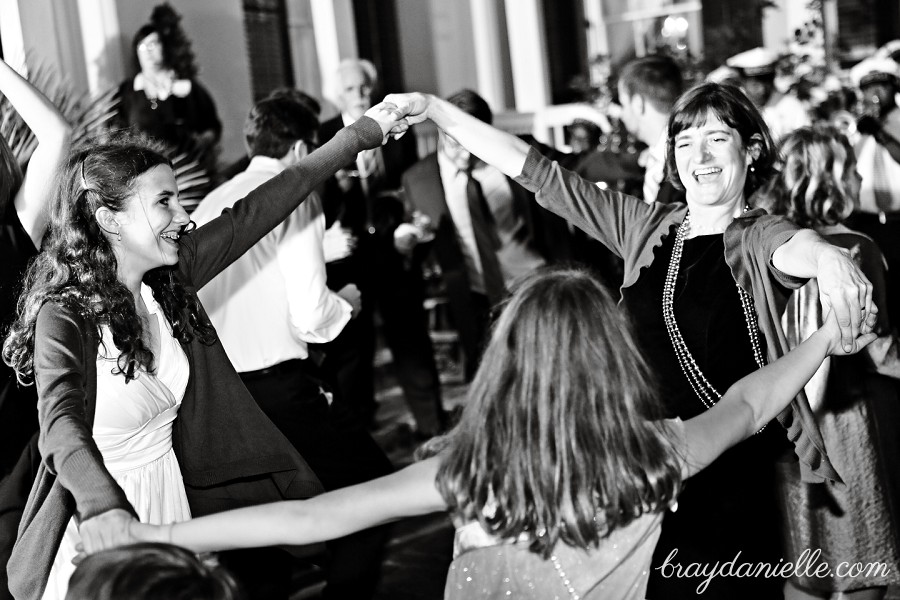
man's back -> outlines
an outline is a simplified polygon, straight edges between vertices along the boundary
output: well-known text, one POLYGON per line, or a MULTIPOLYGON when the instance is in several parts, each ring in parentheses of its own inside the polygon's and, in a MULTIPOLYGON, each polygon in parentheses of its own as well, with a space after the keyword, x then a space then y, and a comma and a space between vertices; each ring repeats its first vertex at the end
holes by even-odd
MULTIPOLYGON (((291 359, 308 357, 306 342, 323 342, 334 338, 350 318, 350 306, 327 289, 322 246, 324 219, 319 198, 313 193, 280 226, 263 238, 244 255, 198 292, 230 358, 239 372, 256 371, 291 359)), ((216 217, 257 186, 281 172, 284 167, 278 160, 259 156, 253 158, 247 170, 210 193, 192 215, 200 226, 216 217)))

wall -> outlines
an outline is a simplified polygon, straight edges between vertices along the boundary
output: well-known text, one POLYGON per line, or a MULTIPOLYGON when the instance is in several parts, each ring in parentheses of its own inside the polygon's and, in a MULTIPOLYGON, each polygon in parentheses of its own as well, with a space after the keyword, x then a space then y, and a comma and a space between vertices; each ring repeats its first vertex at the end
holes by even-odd
POLYGON ((88 82, 77 13, 78 8, 75 2, 58 3, 60 0, 1 0, 0 8, 4 55, 17 68, 27 55, 29 65, 55 69, 58 75, 66 78, 78 94, 88 92, 88 82))
MULTIPOLYGON (((170 0, 170 4, 183 16, 182 25, 191 40, 199 69, 199 79, 210 92, 214 99, 223 125, 222 150, 220 161, 227 164, 245 154, 242 132, 243 124, 252 103, 251 87, 243 24, 241 0, 170 0)), ((156 3, 143 0, 117 0, 116 5, 118 10, 122 34, 121 47, 126 56, 131 57, 131 41, 135 31, 147 21, 156 3)))
POLYGON ((435 61, 435 53, 432 45, 433 33, 431 3, 420 0, 396 0, 396 10, 398 26, 400 51, 403 61, 403 78, 408 91, 417 91, 435 94, 439 93, 435 61))
POLYGON ((431 25, 433 32, 432 42, 435 59, 435 74, 437 81, 437 95, 446 96, 462 88, 478 89, 477 76, 469 3, 461 1, 451 2, 444 0, 430 0, 432 20, 431 25))

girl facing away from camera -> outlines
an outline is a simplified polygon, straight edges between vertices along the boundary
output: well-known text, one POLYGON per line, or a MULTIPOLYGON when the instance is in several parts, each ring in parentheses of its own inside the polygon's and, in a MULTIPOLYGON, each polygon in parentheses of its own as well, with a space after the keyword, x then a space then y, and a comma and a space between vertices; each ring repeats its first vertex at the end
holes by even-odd
MULTIPOLYGON (((449 510, 456 525, 455 557, 448 576, 445 598, 644 598, 652 556, 664 512, 675 505, 685 479, 698 472, 728 448, 757 431, 787 405, 828 354, 844 354, 835 317, 789 355, 737 381, 711 410, 687 421, 659 419, 662 412, 649 371, 637 349, 630 326, 606 288, 582 269, 548 269, 524 279, 497 320, 459 425, 445 437, 436 455, 389 476, 303 501, 269 504, 160 527, 131 523, 131 534, 147 541, 167 541, 202 551, 326 540, 406 516, 449 510)), ((864 323, 851 351, 856 352, 873 339, 874 314, 864 323)))

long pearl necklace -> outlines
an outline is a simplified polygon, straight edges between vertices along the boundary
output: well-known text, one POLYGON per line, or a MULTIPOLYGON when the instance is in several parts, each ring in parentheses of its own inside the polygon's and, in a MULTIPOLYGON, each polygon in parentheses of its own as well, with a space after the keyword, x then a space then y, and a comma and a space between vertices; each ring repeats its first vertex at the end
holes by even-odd
MULTIPOLYGON (((664 284, 662 305, 665 324, 681 368, 695 393, 708 410, 722 397, 716 389, 705 377, 692 356, 679 330, 674 313, 674 292, 685 238, 690 229, 690 214, 688 213, 676 233, 674 245, 664 284)), ((754 359, 760 369, 766 364, 760 347, 757 318, 752 299, 748 293, 736 284, 738 289, 753 351, 754 359)))

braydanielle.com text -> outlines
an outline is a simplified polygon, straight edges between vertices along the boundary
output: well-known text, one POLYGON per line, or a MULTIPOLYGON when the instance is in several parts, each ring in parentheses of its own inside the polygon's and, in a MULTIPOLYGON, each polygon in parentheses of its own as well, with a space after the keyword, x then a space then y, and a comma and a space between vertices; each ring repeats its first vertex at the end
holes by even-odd
POLYGON ((732 560, 724 562, 702 563, 695 562, 684 565, 675 561, 678 551, 675 547, 662 564, 656 568, 664 578, 691 578, 700 577, 704 578, 696 588, 698 594, 703 594, 714 577, 765 578, 775 577, 779 578, 802 577, 829 578, 827 577, 854 578, 862 576, 871 577, 887 577, 891 570, 886 563, 873 562, 867 563, 843 561, 833 568, 827 563, 821 560, 821 550, 804 550, 796 562, 786 562, 781 558, 777 563, 755 562, 739 562, 741 552, 739 551, 732 560))

